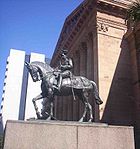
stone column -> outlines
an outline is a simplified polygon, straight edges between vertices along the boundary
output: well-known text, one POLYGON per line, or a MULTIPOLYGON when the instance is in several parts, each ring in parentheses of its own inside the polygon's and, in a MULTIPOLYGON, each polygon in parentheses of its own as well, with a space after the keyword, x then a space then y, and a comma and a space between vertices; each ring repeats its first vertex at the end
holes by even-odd
POLYGON ((80 53, 78 49, 76 52, 75 50, 74 57, 74 75, 80 75, 80 53))
MULTIPOLYGON (((78 49, 77 52, 76 50, 73 56, 74 58, 73 57, 74 63, 74 75, 78 76, 80 72, 80 54, 78 49)), ((73 120, 75 121, 79 120, 79 99, 76 98, 76 100, 73 100, 73 120)))
MULTIPOLYGON (((73 95, 71 96, 67 96, 66 99, 64 99, 67 103, 67 120, 72 121, 73 119, 73 104, 74 100, 73 102, 74 98, 73 100, 73 95)), ((74 54, 72 53, 70 53, 69 57, 72 58, 74 64, 74 54)), ((74 70, 74 69, 73 67, 72 74, 74 70)))
POLYGON ((82 76, 86 76, 87 70, 86 71, 87 67, 87 46, 85 42, 82 42, 80 46, 80 75, 82 76))
MULTIPOLYGON (((80 76, 82 76, 86 77, 86 74, 87 70, 86 72, 87 66, 87 50, 86 52, 87 48, 86 42, 82 42, 79 47, 80 53, 80 76)), ((80 99, 79 102, 79 115, 81 119, 84 110, 84 106, 82 102, 81 101, 80 99)))
MULTIPOLYGON (((96 32, 92 32, 88 33, 88 34, 86 38, 87 46, 87 78, 94 81, 97 85, 98 88, 98 60, 97 45, 97 37, 96 32)), ((91 95, 89 100, 91 105, 92 105, 93 109, 94 120, 97 121, 99 121, 99 108, 95 103, 95 101, 93 95, 91 95)))
POLYGON ((87 49, 87 78, 91 80, 93 80, 94 76, 93 77, 94 74, 93 73, 94 65, 93 60, 94 62, 93 51, 93 42, 92 33, 90 34, 86 37, 87 49))

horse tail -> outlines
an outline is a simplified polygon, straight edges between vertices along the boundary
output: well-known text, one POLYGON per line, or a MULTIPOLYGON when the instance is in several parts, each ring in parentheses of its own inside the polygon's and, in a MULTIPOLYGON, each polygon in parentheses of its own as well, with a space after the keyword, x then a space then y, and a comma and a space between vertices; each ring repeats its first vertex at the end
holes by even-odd
POLYGON ((95 98, 96 104, 100 105, 100 104, 104 103, 103 102, 99 96, 99 94, 97 86, 95 82, 94 81, 90 81, 93 87, 93 93, 95 98))

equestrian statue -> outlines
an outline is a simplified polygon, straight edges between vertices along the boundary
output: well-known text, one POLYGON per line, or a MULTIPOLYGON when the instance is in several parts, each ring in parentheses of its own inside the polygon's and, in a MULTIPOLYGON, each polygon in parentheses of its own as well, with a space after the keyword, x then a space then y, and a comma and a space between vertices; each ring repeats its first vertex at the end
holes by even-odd
POLYGON ((95 101, 99 105, 103 103, 103 102, 99 96, 98 90, 95 82, 86 78, 82 76, 74 76, 71 71, 73 67, 73 64, 72 59, 67 56, 68 51, 64 49, 63 49, 61 54, 61 58, 59 66, 56 68, 52 68, 49 64, 37 61, 31 62, 32 63, 25 62, 25 64, 34 82, 39 81, 41 81, 41 91, 42 91, 39 95, 32 99, 33 103, 36 113, 38 119, 48 119, 46 120, 57 119, 54 117, 53 110, 53 105, 55 98, 55 96, 67 96, 72 95, 75 101, 75 96, 76 96, 83 102, 84 106, 84 111, 82 116, 79 121, 83 122, 86 118, 87 113, 89 112, 89 120, 87 121, 92 122, 93 120, 93 116, 92 107, 90 103, 89 102, 89 96, 91 92, 93 92, 95 101), (42 107, 41 112, 39 112, 38 105, 37 107, 36 101, 43 98, 42 107), (49 102, 50 108, 50 112, 48 113, 46 109, 46 103, 49 102))

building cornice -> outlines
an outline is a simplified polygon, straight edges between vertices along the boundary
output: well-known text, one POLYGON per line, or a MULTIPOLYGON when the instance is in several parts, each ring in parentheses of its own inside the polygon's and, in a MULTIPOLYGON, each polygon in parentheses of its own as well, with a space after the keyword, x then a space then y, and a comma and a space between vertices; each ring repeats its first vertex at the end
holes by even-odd
POLYGON ((70 45, 74 39, 74 38, 79 32, 86 19, 87 18, 94 7, 95 5, 95 0, 87 0, 85 1, 74 10, 66 19, 63 27, 58 41, 56 46, 55 51, 52 58, 51 65, 54 65, 54 61, 56 61, 56 59, 60 59, 58 57, 59 54, 60 56, 60 52, 61 48, 69 48, 70 46, 70 45))
POLYGON ((124 19, 126 18, 126 12, 128 11, 126 11, 128 7, 129 6, 123 3, 118 2, 111 0, 98 0, 97 5, 97 11, 111 15, 118 17, 120 17, 124 19))
POLYGON ((98 3, 102 2, 110 5, 122 8, 127 9, 128 7, 132 2, 132 0, 98 0, 98 3))
POLYGON ((84 25, 88 16, 92 15, 94 9, 96 14, 96 9, 97 7, 97 11, 106 13, 123 18, 125 18, 126 12, 126 11, 128 4, 124 3, 123 1, 107 0, 86 0, 78 6, 66 19, 63 27, 58 41, 52 58, 51 65, 55 65, 54 63, 58 61, 59 59, 60 52, 61 48, 68 48, 68 50, 71 46, 71 45, 75 39, 76 35, 81 31, 81 29, 84 25))

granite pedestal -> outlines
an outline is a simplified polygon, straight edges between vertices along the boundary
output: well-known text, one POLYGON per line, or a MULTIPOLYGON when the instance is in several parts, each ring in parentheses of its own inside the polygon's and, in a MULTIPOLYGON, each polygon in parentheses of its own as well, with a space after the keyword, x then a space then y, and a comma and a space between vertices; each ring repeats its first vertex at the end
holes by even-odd
POLYGON ((134 149, 134 140, 133 127, 119 126, 110 126, 106 124, 99 123, 84 123, 74 122, 48 121, 50 122, 42 121, 7 121, 7 123, 5 133, 4 149, 134 149))

